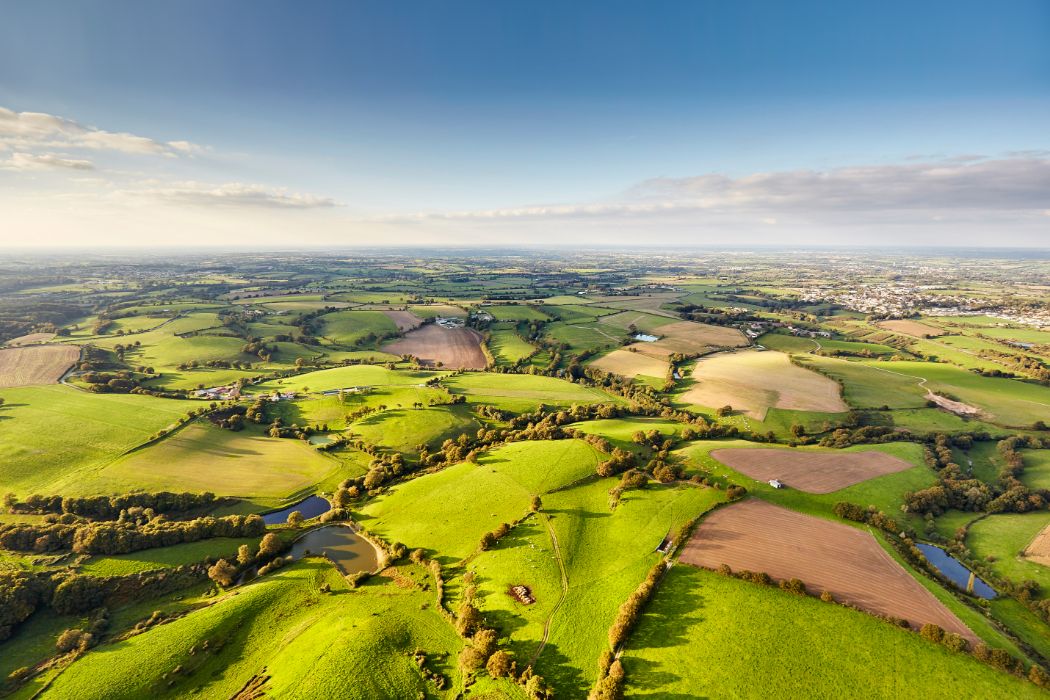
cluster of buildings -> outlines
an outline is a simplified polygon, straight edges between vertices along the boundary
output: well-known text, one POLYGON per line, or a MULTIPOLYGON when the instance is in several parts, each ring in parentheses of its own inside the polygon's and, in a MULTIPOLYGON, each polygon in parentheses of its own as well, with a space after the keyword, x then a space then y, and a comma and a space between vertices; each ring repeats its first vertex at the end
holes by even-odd
POLYGON ((220 401, 232 400, 240 397, 240 387, 236 385, 230 385, 226 386, 222 386, 197 390, 193 392, 194 397, 220 401))
POLYGON ((465 322, 462 318, 454 317, 436 317, 434 322, 441 327, 448 329, 453 329, 462 328, 465 326, 465 322))

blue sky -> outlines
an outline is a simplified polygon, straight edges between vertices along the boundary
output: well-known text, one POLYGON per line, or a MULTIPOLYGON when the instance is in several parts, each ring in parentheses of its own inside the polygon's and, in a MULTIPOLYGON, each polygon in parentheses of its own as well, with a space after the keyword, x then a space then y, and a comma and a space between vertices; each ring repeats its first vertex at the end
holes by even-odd
POLYGON ((306 244, 367 243, 385 235, 399 242, 633 242, 639 235, 665 243, 786 242, 811 243, 975 243, 994 235, 996 244, 1039 245, 1050 230, 1050 2, 308 2, 12 2, 0 8, 0 131, 0 206, 18 226, 0 232, 5 242, 137 243, 144 228, 189 242, 279 243, 292 231, 306 244), (140 137, 155 145, 101 136, 95 132, 140 137))

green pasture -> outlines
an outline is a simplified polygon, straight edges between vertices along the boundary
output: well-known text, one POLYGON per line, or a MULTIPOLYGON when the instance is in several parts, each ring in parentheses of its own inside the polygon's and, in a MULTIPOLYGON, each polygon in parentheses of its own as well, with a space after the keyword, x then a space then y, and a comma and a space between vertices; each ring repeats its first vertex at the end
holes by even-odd
POLYGON ((488 343, 488 348, 498 363, 502 365, 513 365, 536 352, 537 348, 525 340, 514 329, 500 329, 491 331, 488 343))
POLYGON ((468 402, 494 405, 500 408, 516 412, 535 410, 539 404, 551 406, 568 406, 572 404, 609 403, 619 403, 623 400, 599 390, 560 379, 538 375, 526 375, 470 372, 445 378, 442 382, 453 394, 466 394, 468 402))
POLYGON ((340 469, 339 463, 300 440, 273 438, 264 435, 261 428, 251 427, 239 432, 224 430, 202 422, 195 422, 172 435, 140 450, 135 451, 89 474, 83 474, 63 485, 62 492, 71 494, 122 493, 135 490, 158 491, 164 490, 197 492, 210 491, 219 495, 255 499, 261 504, 277 502, 302 492, 340 469))
MULTIPOLYGON (((858 361, 849 361, 836 358, 810 356, 805 358, 804 364, 840 382, 843 386, 843 399, 853 408, 877 408, 885 405, 893 409, 904 408, 919 408, 925 406, 924 392, 917 385, 919 379, 894 374, 858 361)), ((892 369, 897 363, 887 363, 887 368, 892 369)))
POLYGON ((481 425, 473 416, 468 405, 462 404, 453 406, 442 406, 418 409, 414 408, 394 409, 371 415, 357 421, 349 426, 350 431, 368 442, 407 454, 415 454, 421 444, 433 449, 437 447, 447 438, 455 438, 464 433, 473 436, 481 425))
POLYGON ((451 698, 460 686, 453 659, 462 645, 451 626, 433 609, 433 593, 420 589, 428 574, 418 567, 406 567, 406 579, 412 581, 412 588, 403 588, 381 577, 353 591, 331 565, 322 560, 306 560, 252 583, 206 607, 124 641, 106 644, 89 652, 63 671, 41 697, 97 699, 156 697, 232 697, 265 668, 267 695, 298 698, 325 697, 361 698, 430 696, 451 698), (444 693, 424 682, 410 654, 419 647, 427 653, 429 666, 452 680, 444 693), (331 587, 332 593, 320 592, 321 583, 331 587))
POLYGON ((244 392, 254 394, 267 394, 275 391, 286 392, 318 393, 326 391, 356 387, 418 386, 435 376, 442 376, 447 373, 439 372, 404 370, 389 370, 382 366, 364 365, 347 366, 308 372, 247 387, 244 392))
POLYGON ((321 335, 340 345, 355 346, 362 344, 366 338, 374 339, 379 337, 396 335, 398 331, 396 324, 388 317, 380 311, 338 311, 321 316, 322 324, 321 335))
POLYGON ((571 351, 578 352, 589 350, 595 351, 607 348, 616 347, 621 345, 627 334, 614 327, 603 326, 596 321, 581 321, 577 322, 556 322, 548 324, 544 328, 547 339, 568 345, 571 351))
POLYGON ((228 558, 235 557, 241 545, 249 545, 254 553, 258 548, 260 538, 213 538, 198 541, 138 551, 127 554, 93 556, 77 568, 82 573, 94 576, 122 576, 195 563, 211 559, 228 558))
POLYGON ((593 474, 600 455, 584 442, 575 440, 515 442, 483 454, 477 464, 466 462, 397 485, 387 493, 366 504, 355 516, 364 526, 388 540, 404 542, 409 548, 423 548, 447 563, 464 559, 474 552, 483 534, 494 529, 501 523, 516 520, 528 512, 531 496, 564 486, 593 474))
POLYGON ((124 452, 143 443, 156 431, 171 425, 189 411, 200 407, 200 402, 156 398, 148 396, 123 394, 95 394, 61 385, 1 389, 0 396, 6 402, 0 408, 0 481, 5 492, 12 491, 20 495, 35 493, 57 493, 62 483, 76 483, 90 470, 116 458, 124 452))
POLYGON ((927 386, 935 392, 952 394, 962 401, 985 410, 992 414, 994 422, 1012 426, 1027 426, 1037 420, 1050 421, 1050 388, 1017 380, 982 376, 951 365, 940 363, 906 362, 878 363, 863 361, 867 366, 889 371, 904 376, 928 380, 927 386))
POLYGON ((1050 593, 1050 568, 1024 558, 1022 552, 1041 530, 1050 524, 1050 510, 1025 513, 1006 513, 991 515, 971 524, 965 543, 975 558, 982 560, 999 575, 1017 583, 1027 580, 1033 580, 1039 583, 1042 589, 1040 597, 1047 597, 1050 593))
POLYGON ((913 632, 905 631, 858 611, 681 565, 669 571, 629 641, 623 658, 628 684, 628 697, 848 697, 862 689, 864 697, 895 699, 905 697, 1042 697, 1041 690, 1010 675, 995 670, 970 657, 927 642, 913 632))
POLYGON ((549 316, 537 307, 530 305, 520 304, 518 305, 495 305, 482 307, 481 310, 490 314, 498 321, 545 321, 549 319, 549 316))

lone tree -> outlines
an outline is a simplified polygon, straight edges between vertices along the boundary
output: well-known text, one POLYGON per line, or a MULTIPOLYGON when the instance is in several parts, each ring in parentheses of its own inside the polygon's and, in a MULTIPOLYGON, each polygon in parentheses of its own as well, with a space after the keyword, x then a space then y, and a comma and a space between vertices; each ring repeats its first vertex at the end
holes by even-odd
POLYGON ((497 650, 490 656, 486 665, 486 669, 492 678, 499 678, 511 676, 514 672, 515 668, 513 657, 510 653, 504 650, 497 650))
POLYGON ((228 587, 234 583, 238 569, 224 559, 221 559, 208 569, 209 578, 223 587, 228 587))
POLYGON ((297 528, 301 526, 304 521, 303 514, 297 510, 293 511, 288 515, 287 522, 290 526, 297 528))
POLYGON ((530 510, 533 512, 538 512, 542 507, 542 501, 540 495, 533 495, 531 499, 530 506, 530 510))

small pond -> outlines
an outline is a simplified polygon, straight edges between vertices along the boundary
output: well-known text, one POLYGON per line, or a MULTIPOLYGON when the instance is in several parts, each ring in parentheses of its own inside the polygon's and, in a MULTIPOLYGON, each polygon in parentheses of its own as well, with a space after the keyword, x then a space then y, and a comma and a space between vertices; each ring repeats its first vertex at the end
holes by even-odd
POLYGON ((295 559, 299 559, 308 553, 325 555, 334 562, 344 574, 374 571, 378 565, 378 555, 372 544, 354 532, 349 526, 339 524, 322 527, 311 531, 292 544, 291 555, 295 559))
POLYGON ((333 440, 331 436, 326 434, 313 434, 308 437, 308 444, 315 446, 330 444, 333 440))
POLYGON ((262 515, 264 522, 268 525, 285 524, 290 513, 299 510, 304 519, 310 519, 321 515, 331 509, 331 505, 325 498, 315 495, 313 495, 297 503, 287 507, 281 510, 268 513, 262 515))
MULTIPOLYGON (((972 572, 961 563, 941 548, 930 544, 918 543, 917 546, 933 566, 957 586, 960 590, 967 591, 972 572)), ((972 593, 980 598, 989 599, 996 597, 996 592, 986 583, 974 575, 972 593)))

